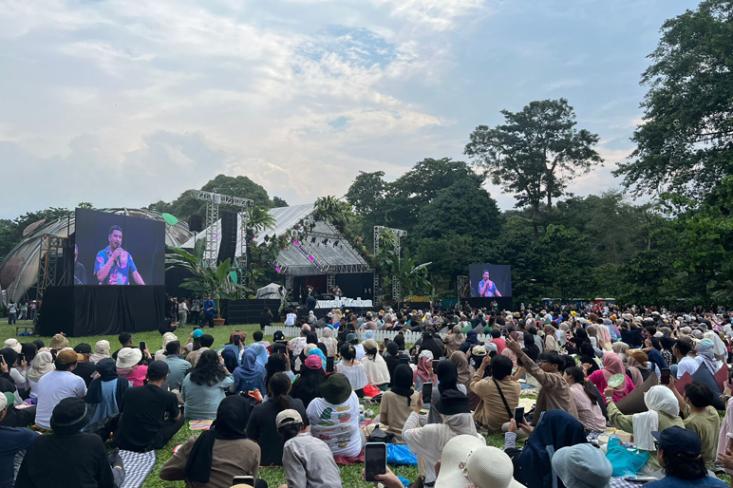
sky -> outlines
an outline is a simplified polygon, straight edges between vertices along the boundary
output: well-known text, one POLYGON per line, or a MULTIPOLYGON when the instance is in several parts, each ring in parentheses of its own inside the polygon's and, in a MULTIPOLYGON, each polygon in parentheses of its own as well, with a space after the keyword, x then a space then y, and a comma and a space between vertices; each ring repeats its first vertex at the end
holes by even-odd
MULTIPOLYGON (((311 202, 323 195, 342 196, 360 171, 383 171, 392 180, 426 157, 464 159, 463 150, 474 127, 501 123, 500 110, 518 111, 531 100, 565 97, 576 110, 578 126, 599 134, 604 166, 575 180, 568 189, 576 195, 596 194, 621 187, 610 171, 634 149, 629 139, 641 118, 640 104, 647 89, 639 83, 664 21, 696 6, 697 2, 678 0, 212 0, 202 1, 0 0, 0 207, 0 218, 13 218, 25 212, 53 206, 71 208, 85 200, 99 207, 140 207, 159 200, 170 201, 187 189, 198 188, 217 174, 245 175, 291 204, 311 202)), ((487 189, 503 209, 513 208, 513 197, 488 184, 487 189)))

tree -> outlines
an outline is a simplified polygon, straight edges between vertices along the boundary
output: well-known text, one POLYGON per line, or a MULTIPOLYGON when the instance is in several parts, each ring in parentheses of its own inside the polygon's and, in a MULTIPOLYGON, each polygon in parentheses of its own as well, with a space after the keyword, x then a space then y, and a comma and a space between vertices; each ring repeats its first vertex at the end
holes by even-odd
POLYGON ((733 43, 733 3, 729 0, 704 0, 697 8, 665 22, 662 28, 662 36, 657 49, 649 56, 653 64, 643 73, 642 82, 651 86, 643 102, 644 116, 643 122, 636 130, 632 140, 638 145, 628 161, 622 163, 614 173, 623 176, 625 184, 633 189, 634 193, 672 191, 696 194, 708 192, 720 178, 733 173, 733 43))
POLYGON ((575 112, 565 99, 532 101, 519 112, 501 111, 506 122, 493 128, 478 126, 470 136, 470 141, 464 150, 477 166, 484 168, 494 183, 502 185, 507 192, 514 193, 519 207, 529 205, 538 216, 543 200, 548 208, 552 206, 553 200, 564 195, 568 184, 575 176, 586 172, 603 161, 593 147, 599 140, 598 136, 584 129, 577 130, 575 112))
POLYGON ((453 235, 468 235, 483 241, 494 239, 499 234, 501 225, 501 215, 495 200, 482 188, 479 180, 475 178, 462 178, 449 186, 437 192, 434 198, 420 209, 415 232, 419 237, 436 238, 453 235))
POLYGON ((272 206, 275 207, 284 207, 288 206, 287 202, 283 199, 277 196, 273 196, 272 199, 272 206))
POLYGON ((354 208, 355 213, 365 216, 374 214, 379 211, 384 199, 387 185, 383 178, 385 174, 383 171, 373 172, 369 173, 361 171, 349 188, 346 195, 346 199, 354 208))

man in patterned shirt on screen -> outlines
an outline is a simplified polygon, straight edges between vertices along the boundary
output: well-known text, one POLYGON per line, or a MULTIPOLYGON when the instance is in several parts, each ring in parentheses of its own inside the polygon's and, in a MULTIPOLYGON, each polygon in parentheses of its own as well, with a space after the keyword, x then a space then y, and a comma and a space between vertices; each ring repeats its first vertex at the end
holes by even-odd
POLYGON ((145 285, 144 281, 137 269, 133 259, 129 252, 122 248, 123 231, 120 226, 114 225, 109 229, 108 239, 109 245, 97 253, 94 271, 96 277, 100 285, 130 285, 130 274, 135 284, 140 285, 145 285))

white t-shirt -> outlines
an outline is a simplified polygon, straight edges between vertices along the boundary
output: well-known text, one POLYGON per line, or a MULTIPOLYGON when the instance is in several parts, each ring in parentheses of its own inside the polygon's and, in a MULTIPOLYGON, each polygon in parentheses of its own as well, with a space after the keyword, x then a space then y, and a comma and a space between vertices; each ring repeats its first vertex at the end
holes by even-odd
POLYGON ((679 361, 677 368, 677 379, 680 379, 686 372, 692 375, 696 372, 703 360, 699 357, 694 357, 686 356, 679 361))
POLYGON ((38 399, 36 411, 35 423, 45 429, 50 429, 50 421, 53 409, 63 399, 73 397, 84 397, 86 394, 86 386, 84 380, 80 377, 69 371, 50 371, 41 377, 37 385, 36 391, 38 399))
POLYGON ((335 368, 336 372, 344 374, 347 378, 352 386, 352 390, 359 390, 363 388, 368 384, 368 380, 365 368, 359 361, 355 361, 353 365, 347 365, 342 361, 337 363, 335 368))
POLYGON ((284 324, 286 326, 294 326, 296 322, 297 316, 295 313, 288 313, 287 315, 286 313, 286 318, 284 324))
POLYGON ((344 404, 334 405, 319 397, 312 400, 307 407, 307 413, 313 436, 322 440, 327 444, 334 455, 340 455, 350 457, 355 457, 359 455, 363 446, 361 433, 359 427, 360 412, 358 398, 353 392, 344 404))
POLYGON ((361 360, 366 356, 366 353, 364 348, 362 344, 356 344, 354 347, 356 352, 355 359, 360 361, 361 360))

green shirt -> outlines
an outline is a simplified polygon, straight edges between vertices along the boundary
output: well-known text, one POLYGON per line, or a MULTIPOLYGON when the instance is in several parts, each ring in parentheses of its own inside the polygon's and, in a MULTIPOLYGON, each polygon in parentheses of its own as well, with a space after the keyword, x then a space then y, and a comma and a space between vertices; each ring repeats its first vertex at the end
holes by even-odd
POLYGON ((721 424, 721 420, 715 408, 711 406, 707 406, 703 412, 690 412, 683 421, 686 429, 696 432, 699 436, 702 444, 702 452, 705 463, 708 467, 713 466, 716 460, 718 443, 721 424))

